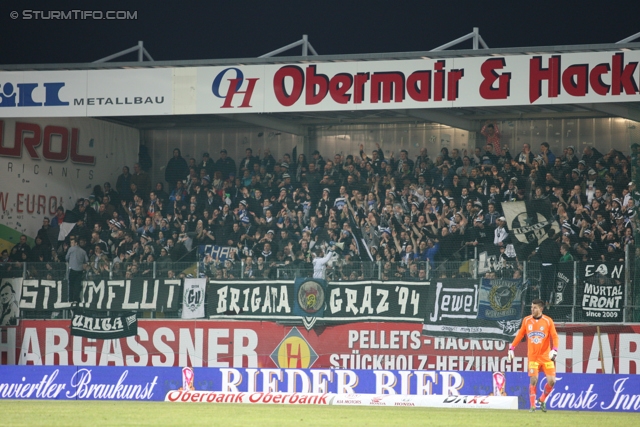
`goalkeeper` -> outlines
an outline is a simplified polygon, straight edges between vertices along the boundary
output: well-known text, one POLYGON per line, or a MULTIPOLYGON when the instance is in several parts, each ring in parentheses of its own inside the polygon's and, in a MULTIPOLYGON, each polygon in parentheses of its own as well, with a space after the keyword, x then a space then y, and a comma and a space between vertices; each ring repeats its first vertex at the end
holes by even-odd
POLYGON ((535 412, 537 402, 542 411, 546 413, 546 400, 555 385, 555 360, 557 355, 558 337, 554 322, 550 317, 543 315, 544 302, 539 299, 534 299, 531 306, 531 315, 524 318, 521 327, 509 348, 508 357, 510 361, 514 358, 514 349, 526 335, 527 339, 528 355, 528 374, 530 378, 530 412, 535 412), (546 375, 547 382, 540 398, 536 402, 536 387, 540 371, 546 375))

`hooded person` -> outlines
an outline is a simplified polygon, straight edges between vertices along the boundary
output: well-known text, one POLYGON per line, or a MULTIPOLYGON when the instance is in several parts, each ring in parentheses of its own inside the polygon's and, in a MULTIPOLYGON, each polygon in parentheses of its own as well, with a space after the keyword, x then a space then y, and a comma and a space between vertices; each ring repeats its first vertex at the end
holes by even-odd
POLYGON ((177 181, 182 180, 189 174, 189 168, 186 160, 181 156, 181 152, 179 148, 174 148, 173 153, 173 157, 169 161, 165 169, 165 181, 167 181, 169 191, 173 190, 176 186, 177 181))

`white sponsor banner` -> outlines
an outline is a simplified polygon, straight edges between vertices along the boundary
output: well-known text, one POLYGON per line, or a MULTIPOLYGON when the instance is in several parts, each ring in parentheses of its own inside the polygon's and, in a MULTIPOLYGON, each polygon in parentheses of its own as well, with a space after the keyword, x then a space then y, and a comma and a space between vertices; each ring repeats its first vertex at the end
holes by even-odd
POLYGON ((85 107, 74 105, 73 99, 86 96, 87 71, 68 71, 40 71, 6 72, 0 73, 0 117, 77 117, 86 115, 85 107))
POLYGON ((282 404, 305 405, 331 405, 330 399, 334 396, 327 393, 320 394, 316 393, 293 393, 271 392, 255 392, 251 393, 241 392, 219 392, 183 390, 168 391, 165 397, 165 402, 191 402, 214 403, 242 403, 265 404, 282 404))
POLYGON ((160 69, 135 69, 7 72, 0 73, 0 117, 86 117, 136 115, 159 115, 172 114, 173 70, 169 68, 160 69))
POLYGON ((104 70, 0 72, 0 110, 4 117, 26 117, 130 115, 261 113, 282 112, 475 107, 640 101, 640 51, 620 51, 498 56, 436 59, 427 57, 409 60, 357 61, 202 67, 114 69, 104 70))
POLYGON ((381 394, 354 394, 352 395, 341 395, 330 398, 330 405, 349 406, 378 406, 401 407, 424 407, 447 408, 492 409, 505 409, 518 410, 518 396, 491 396, 469 395, 454 395, 450 396, 434 395, 403 395, 381 394))
POLYGON ((184 283, 183 301, 182 310, 182 319, 196 319, 205 317, 205 309, 204 304, 205 302, 206 278, 185 278, 184 283))
POLYGON ((640 101, 640 70, 638 66, 640 52, 600 52, 550 55, 518 55, 502 57, 491 57, 381 61, 278 65, 266 66, 265 77, 265 112, 278 111, 316 111, 357 109, 439 108, 608 102, 640 101))
POLYGON ((379 394, 355 394, 351 395, 318 393, 248 392, 220 392, 185 390, 174 390, 167 393, 165 397, 166 402, 236 403, 271 404, 316 405, 359 406, 415 407, 457 408, 480 409, 497 409, 518 410, 518 396, 481 396, 459 395, 453 396, 431 395, 401 395, 379 394))
POLYGON ((93 187, 109 181, 113 189, 124 165, 132 167, 138 158, 139 130, 98 120, 65 118, 67 119, 30 119, 20 120, 10 119, 0 120, 0 168, 3 186, 0 190, 0 228, 15 230, 33 237, 41 226, 44 217, 52 217, 59 205, 67 209, 72 209, 78 197, 87 197, 92 193, 93 187))
MULTIPOLYGON (((162 115, 171 114, 172 102, 172 69, 122 69, 120 70, 96 70, 88 72, 87 91, 86 97, 83 101, 86 106, 86 115, 90 117, 109 116, 162 115)), ((73 103, 81 102, 76 98, 73 103)))

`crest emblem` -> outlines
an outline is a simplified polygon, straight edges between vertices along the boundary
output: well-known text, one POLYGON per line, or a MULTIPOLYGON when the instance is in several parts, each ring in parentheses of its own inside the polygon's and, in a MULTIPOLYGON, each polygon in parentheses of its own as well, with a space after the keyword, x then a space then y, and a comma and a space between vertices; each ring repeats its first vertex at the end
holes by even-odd
POLYGON ((302 310, 311 315, 314 314, 324 306, 325 298, 324 290, 320 283, 312 280, 308 280, 300 285, 297 296, 298 302, 302 310))

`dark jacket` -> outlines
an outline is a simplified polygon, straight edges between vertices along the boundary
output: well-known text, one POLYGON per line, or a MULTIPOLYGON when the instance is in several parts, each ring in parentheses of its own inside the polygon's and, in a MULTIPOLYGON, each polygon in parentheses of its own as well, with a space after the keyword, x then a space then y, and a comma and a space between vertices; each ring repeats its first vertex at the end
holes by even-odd
POLYGON ((165 170, 165 180, 169 185, 168 189, 173 190, 176 186, 177 180, 182 180, 189 174, 189 170, 188 165, 185 159, 181 157, 180 150, 176 149, 179 152, 178 157, 172 157, 169 161, 165 170))

